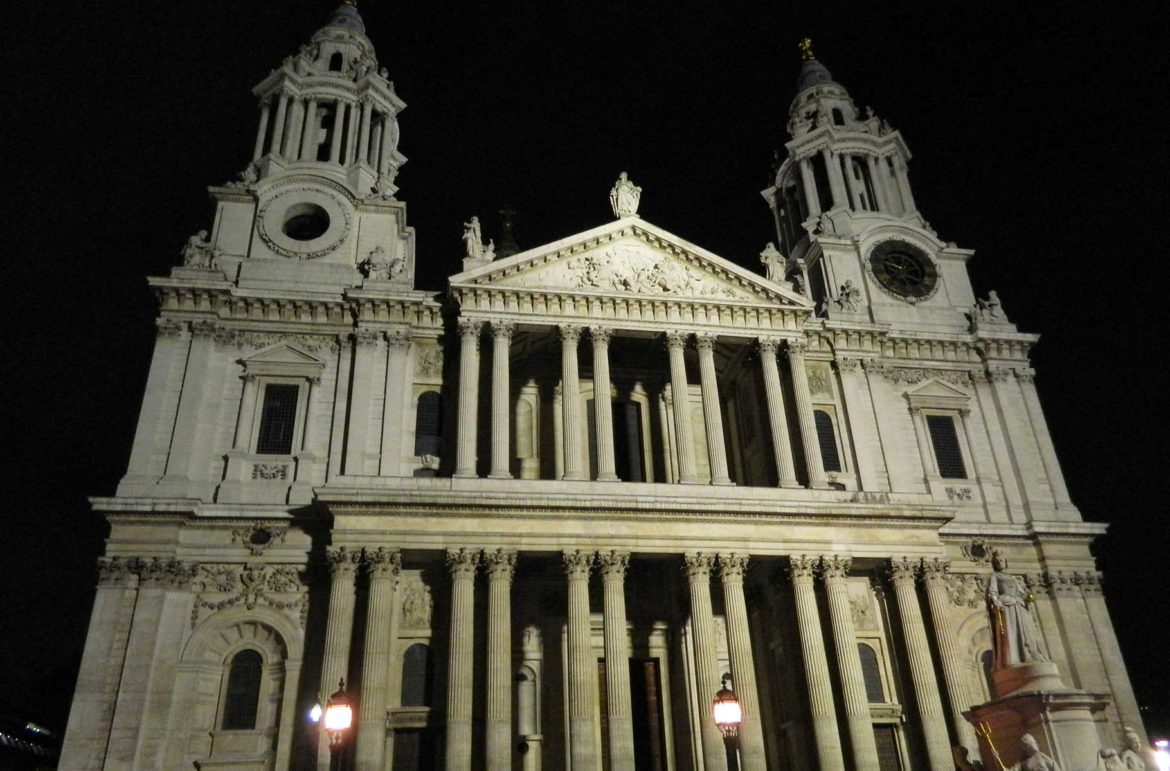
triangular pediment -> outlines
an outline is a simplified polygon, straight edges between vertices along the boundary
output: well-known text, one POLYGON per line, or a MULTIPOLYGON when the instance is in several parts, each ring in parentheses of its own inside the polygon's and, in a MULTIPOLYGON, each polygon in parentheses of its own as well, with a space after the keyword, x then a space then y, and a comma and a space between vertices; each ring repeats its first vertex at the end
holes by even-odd
POLYGON ((949 398, 961 399, 965 400, 969 398, 969 394, 949 384, 938 379, 932 378, 912 389, 907 392, 907 395, 922 397, 949 398))
POLYGON ((684 301, 762 303, 812 310, 813 303, 786 286, 771 281, 640 219, 627 218, 460 273, 450 279, 453 289, 489 287, 522 292, 552 291, 604 295, 632 295, 684 301))
POLYGON ((280 342, 244 358, 240 361, 247 376, 268 376, 313 378, 319 376, 325 365, 323 361, 287 342, 280 342))

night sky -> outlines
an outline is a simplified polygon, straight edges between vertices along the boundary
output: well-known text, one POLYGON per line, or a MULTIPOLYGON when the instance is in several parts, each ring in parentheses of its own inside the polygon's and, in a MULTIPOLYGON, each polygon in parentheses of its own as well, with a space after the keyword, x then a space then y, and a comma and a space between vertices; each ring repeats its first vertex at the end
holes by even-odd
MULTIPOLYGON (((647 220, 755 271, 764 242, 776 239, 763 198, 774 150, 782 147, 799 65, 798 39, 810 35, 818 57, 855 99, 901 130, 914 155, 909 172, 918 205, 942 239, 978 251, 969 267, 979 296, 997 288, 1005 310, 1021 330, 1044 335, 1034 352, 1037 383, 1073 498, 1086 519, 1112 524, 1095 548, 1131 677, 1151 729, 1170 734, 1165 496, 1165 389, 1152 372, 1165 358, 1167 121, 1166 26, 1133 10, 1114 12, 1025 3, 685 2, 404 3, 364 1, 361 7, 371 39, 408 107, 401 117, 401 150, 410 159, 397 180, 417 235, 419 287, 441 291, 462 257, 461 223, 475 213, 498 242, 498 209, 506 203, 518 210, 517 238, 526 249, 609 221, 608 190, 623 169, 644 189, 640 214, 647 220)), ((0 33, 5 77, 3 251, 6 464, 0 709, 63 728, 84 638, 104 529, 85 499, 112 493, 125 469, 151 352, 155 306, 144 276, 167 274, 188 235, 212 222, 205 186, 231 180, 250 160, 258 112, 251 88, 327 21, 333 3, 315 0, 84 3, 14 3, 0 33)))

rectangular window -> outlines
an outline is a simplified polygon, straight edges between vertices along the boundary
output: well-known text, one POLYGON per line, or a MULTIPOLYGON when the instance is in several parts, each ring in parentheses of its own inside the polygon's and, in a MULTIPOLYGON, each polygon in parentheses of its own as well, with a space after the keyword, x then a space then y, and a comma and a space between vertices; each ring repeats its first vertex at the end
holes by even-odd
POLYGON ((953 417, 948 415, 926 415, 926 421, 937 464, 939 475, 943 478, 950 478, 961 479, 968 478, 953 417))
POLYGON ((256 450, 257 454, 287 455, 291 453, 293 441, 299 391, 299 386, 292 384, 275 384, 271 383, 265 386, 256 450))
POLYGON ((902 765, 898 746, 897 729, 894 725, 874 725, 878 769, 882 771, 901 771, 902 765))

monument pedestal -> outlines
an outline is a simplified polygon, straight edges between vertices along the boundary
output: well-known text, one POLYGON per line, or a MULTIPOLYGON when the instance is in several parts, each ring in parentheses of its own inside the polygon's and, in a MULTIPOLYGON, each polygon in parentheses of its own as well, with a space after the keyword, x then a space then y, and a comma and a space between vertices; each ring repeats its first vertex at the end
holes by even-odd
POLYGON ((1088 771, 1096 767, 1101 746, 1095 718, 1109 703, 1106 695, 1062 688, 1038 690, 1027 688, 974 707, 963 716, 975 726, 980 738, 980 753, 987 768, 994 768, 991 742, 1008 768, 1020 761, 1020 737, 1026 733, 1032 735, 1042 751, 1056 760, 1064 771, 1088 771))

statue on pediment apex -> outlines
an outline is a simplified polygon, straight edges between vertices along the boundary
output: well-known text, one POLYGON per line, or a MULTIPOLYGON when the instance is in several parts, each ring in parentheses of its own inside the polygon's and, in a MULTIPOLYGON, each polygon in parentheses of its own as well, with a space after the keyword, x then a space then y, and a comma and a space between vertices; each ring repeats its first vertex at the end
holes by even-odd
POLYGON ((470 221, 463 224, 464 230, 462 238, 465 243, 465 256, 470 259, 483 259, 484 245, 482 241, 482 233, 480 223, 477 216, 471 216, 470 221))
POLYGON ((610 194, 610 203, 615 217, 620 218, 636 216, 640 200, 642 188, 632 183, 628 178, 627 172, 622 171, 610 194))
POLYGON ((778 250, 773 242, 768 242, 763 251, 759 254, 761 263, 765 266, 766 278, 770 281, 780 283, 785 282, 786 260, 783 254, 778 250))

